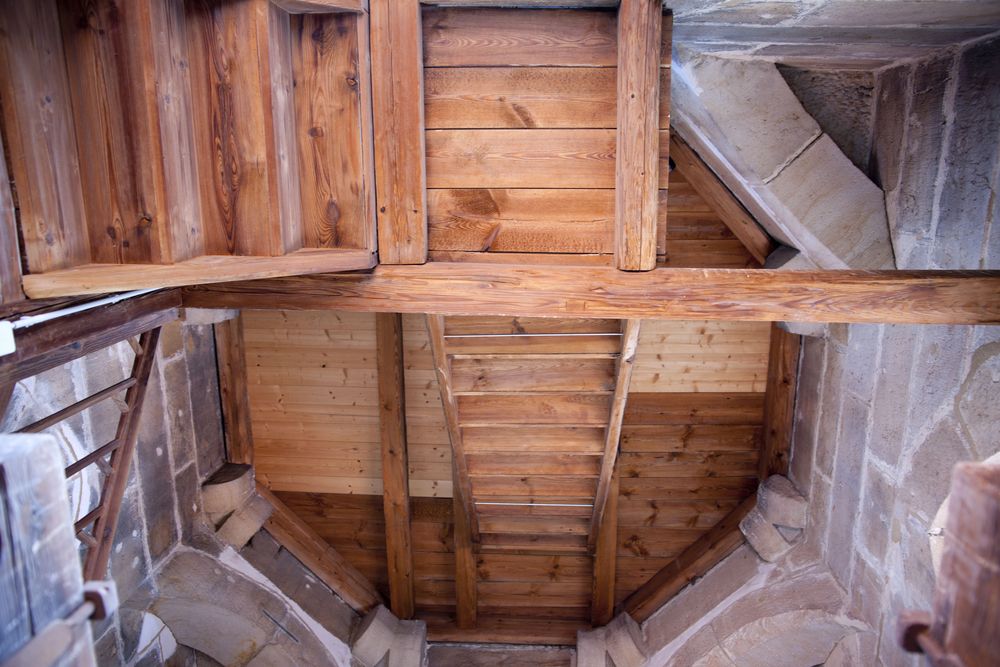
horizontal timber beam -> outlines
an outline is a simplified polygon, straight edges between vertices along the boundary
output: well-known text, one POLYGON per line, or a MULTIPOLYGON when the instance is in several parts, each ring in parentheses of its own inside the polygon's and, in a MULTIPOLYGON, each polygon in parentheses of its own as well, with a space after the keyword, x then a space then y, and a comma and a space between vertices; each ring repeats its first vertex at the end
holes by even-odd
POLYGON ((435 262, 422 265, 380 266, 368 273, 314 275, 188 287, 183 291, 184 306, 308 310, 337 309, 349 311, 555 317, 632 318, 869 323, 960 324, 1000 324, 1000 271, 788 271, 741 269, 658 269, 646 272, 622 272, 610 267, 566 267, 435 262))

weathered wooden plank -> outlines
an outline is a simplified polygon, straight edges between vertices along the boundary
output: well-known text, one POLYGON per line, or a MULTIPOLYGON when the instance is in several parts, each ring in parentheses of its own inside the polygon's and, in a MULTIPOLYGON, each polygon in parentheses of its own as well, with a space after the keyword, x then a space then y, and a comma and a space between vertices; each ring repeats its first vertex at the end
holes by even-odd
POLYGON ((369 0, 271 0, 272 3, 293 14, 316 13, 325 14, 339 12, 350 12, 365 13, 369 7, 369 0))
POLYGON ((460 629, 476 628, 478 599, 476 559, 476 549, 479 536, 474 541, 472 529, 474 519, 478 534, 478 517, 469 514, 470 508, 475 511, 470 499, 463 496, 465 485, 459 479, 456 467, 453 497, 455 570, 456 603, 455 607, 456 623, 460 629))
POLYGON ((367 48, 367 35, 362 32, 364 17, 350 12, 326 14, 303 14, 292 17, 292 63, 298 99, 295 105, 304 238, 305 247, 371 248, 374 244, 374 179, 369 137, 365 137, 365 95, 369 95, 370 77, 364 52, 367 48))
POLYGON ((664 501, 685 500, 739 501, 754 491, 758 481, 755 473, 744 477, 722 477, 718 478, 692 477, 657 478, 653 477, 622 477, 619 481, 623 498, 619 501, 621 507, 633 502, 646 503, 651 499, 664 501))
POLYGON ((557 357, 553 359, 523 359, 512 357, 508 359, 499 358, 489 359, 455 359, 452 363, 452 379, 454 391, 459 392, 542 391, 612 391, 614 383, 614 359, 564 359, 557 357))
POLYGON ((617 334, 547 335, 516 334, 495 336, 482 335, 446 337, 448 353, 455 356, 522 355, 595 354, 616 354, 620 349, 621 336, 617 334))
POLYGON ((582 620, 555 620, 551 618, 516 618, 507 613, 497 615, 480 617, 476 629, 472 630, 458 628, 450 615, 420 613, 417 617, 427 622, 428 632, 428 640, 434 642, 475 642, 509 644, 533 644, 574 646, 578 630, 589 629, 589 622, 582 620))
POLYGON ((469 454, 467 458, 470 474, 476 476, 503 475, 570 475, 597 476, 600 471, 600 461, 598 457, 575 454, 539 453, 495 453, 469 454))
MULTIPOLYGON (((16 214, 11 192, 6 160, 0 160, 0 304, 8 304, 24 300, 24 295, 21 288, 21 262, 18 239, 16 214)), ((0 154, 4 154, 3 149, 3 140, 0 136, 0 154)))
POLYGON ((508 424, 587 425, 607 424, 611 394, 581 394, 574 392, 557 392, 515 393, 511 392, 486 395, 462 395, 457 397, 458 416, 462 426, 475 425, 479 426, 508 424))
POLYGON ((616 163, 615 250, 615 265, 622 270, 651 270, 656 264, 656 236, 660 147, 659 115, 660 105, 660 58, 662 18, 662 3, 658 0, 623 0, 619 8, 617 26, 618 40, 616 163))
POLYGON ((219 375, 219 386, 227 460, 234 463, 254 465, 254 445, 251 418, 250 400, 248 391, 246 347, 242 317, 238 317, 214 325, 215 343, 219 375))
POLYGON ((376 320, 378 378, 378 398, 381 440, 384 513, 391 609, 398 618, 411 619, 414 613, 413 561, 411 540, 407 442, 406 431, 402 317, 396 313, 377 313, 376 320))
POLYGON ((677 169, 698 194, 706 201, 757 261, 763 265, 767 257, 775 248, 774 243, 731 192, 681 137, 674 134, 670 136, 670 154, 674 161, 677 169))
POLYGON ((375 148, 376 197, 378 210, 378 241, 380 262, 386 264, 419 264, 427 260, 427 223, 422 55, 423 45, 420 9, 418 0, 371 0, 371 55, 375 148))
POLYGON ((627 320, 623 325, 623 333, 620 343, 621 347, 616 370, 615 388, 607 423, 605 444, 599 480, 595 496, 589 543, 591 547, 595 546, 601 531, 609 496, 618 453, 622 426, 629 394, 632 371, 639 338, 641 320, 627 320))
POLYGON ((306 566, 313 574, 327 585, 355 610, 364 613, 380 603, 381 598, 371 583, 331 546, 265 487, 259 484, 257 490, 274 508, 274 512, 265 524, 265 529, 286 549, 306 566))
POLYGON ((357 311, 432 312, 451 315, 482 315, 772 321, 931 323, 975 324, 1000 323, 1000 272, 894 271, 804 271, 663 269, 634 273, 599 267, 538 267, 435 262, 421 266, 380 266, 369 274, 307 276, 185 289, 185 304, 194 307, 239 307, 293 309, 337 309, 357 311))
POLYGON ((532 317, 472 317, 454 316, 446 318, 445 329, 445 336, 485 334, 556 334, 561 333, 620 334, 620 325, 617 320, 609 319, 552 318, 532 317))
POLYGON ((695 424, 758 425, 762 423, 764 398, 763 393, 742 393, 728 394, 706 393, 653 393, 633 392, 629 397, 623 422, 628 426, 648 424, 659 425, 678 425, 685 426, 695 424))
POLYGON ((477 130, 427 130, 426 138, 427 188, 615 188, 615 133, 610 130, 535 129, 531 130, 481 129, 477 130))
POLYGON ((625 600, 623 607, 633 618, 640 622, 644 621, 672 597, 694 579, 700 576, 743 543, 743 537, 738 528, 740 520, 756 505, 756 496, 750 496, 721 521, 625 600))
POLYGON ((20 0, 6 4, 0 15, 0 87, 4 97, 5 138, 9 152, 12 175, 16 184, 28 271, 40 272, 63 268, 87 262, 90 255, 88 229, 81 185, 76 132, 72 118, 71 97, 59 22, 55 0, 20 0))
POLYGON ((598 478, 568 475, 542 475, 520 476, 487 475, 485 476, 474 476, 474 487, 477 501, 487 501, 493 498, 502 497, 557 498, 578 498, 588 504, 594 496, 598 478))
POLYGON ((616 570, 617 566, 618 509, 619 484, 617 472, 613 477, 608 489, 608 495, 599 529, 596 536, 594 554, 594 571, 591 600, 591 620, 594 626, 604 626, 612 619, 614 611, 616 570))
POLYGON ((758 425, 672 424, 663 425, 625 425, 622 432, 621 451, 636 453, 645 452, 656 453, 689 452, 758 451, 762 438, 762 427, 758 425))
POLYGON ((590 427, 529 425, 510 424, 501 429, 485 427, 462 426, 463 438, 467 453, 516 452, 527 452, 538 451, 589 454, 599 454, 603 451, 604 439, 604 425, 590 427))
POLYGON ((601 11, 557 10, 519 11, 498 8, 468 10, 427 8, 423 13, 424 51, 424 67, 461 66, 616 66, 616 35, 614 14, 601 11))
POLYGON ((801 336, 790 334, 776 324, 772 325, 763 421, 764 430, 758 474, 762 480, 774 474, 787 475, 791 449, 801 336))
POLYGON ((620 474, 624 477, 694 477, 699 476, 719 478, 724 477, 746 477, 756 475, 759 453, 754 451, 714 452, 693 453, 681 452, 653 453, 621 453, 619 466, 620 474))

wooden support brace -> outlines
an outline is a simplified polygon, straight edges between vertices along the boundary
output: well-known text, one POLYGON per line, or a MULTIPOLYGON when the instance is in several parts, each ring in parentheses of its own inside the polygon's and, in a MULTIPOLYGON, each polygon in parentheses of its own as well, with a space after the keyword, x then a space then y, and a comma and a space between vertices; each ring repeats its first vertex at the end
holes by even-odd
POLYGON ((603 518, 597 535, 594 555, 591 621, 594 626, 603 626, 611 621, 614 611, 617 556, 619 478, 616 470, 612 478, 603 518))
POLYGON ((764 430, 758 475, 759 479, 765 480, 772 475, 787 475, 792 441, 795 401, 801 340, 800 336, 789 333, 776 324, 772 324, 764 412, 764 430))
POLYGON ((253 442, 250 413, 243 327, 241 316, 236 318, 214 325, 215 341, 227 460, 232 463, 253 464, 253 442))

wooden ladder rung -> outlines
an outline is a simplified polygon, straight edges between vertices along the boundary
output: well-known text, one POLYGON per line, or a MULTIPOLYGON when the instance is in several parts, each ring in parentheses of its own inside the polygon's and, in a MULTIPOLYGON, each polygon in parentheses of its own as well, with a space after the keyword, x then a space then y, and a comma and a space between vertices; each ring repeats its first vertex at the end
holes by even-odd
POLYGON ((74 523, 74 531, 78 537, 83 530, 94 522, 103 514, 104 508, 103 504, 100 504, 86 515, 74 523))
POLYGON ((18 433, 38 433, 95 405, 110 397, 135 385, 137 380, 135 378, 129 377, 73 404, 61 410, 35 422, 19 430, 18 433))
POLYGON ((102 446, 86 455, 65 469, 65 473, 67 478, 71 477, 79 472, 91 464, 110 454, 120 447, 123 441, 119 439, 115 439, 102 446))

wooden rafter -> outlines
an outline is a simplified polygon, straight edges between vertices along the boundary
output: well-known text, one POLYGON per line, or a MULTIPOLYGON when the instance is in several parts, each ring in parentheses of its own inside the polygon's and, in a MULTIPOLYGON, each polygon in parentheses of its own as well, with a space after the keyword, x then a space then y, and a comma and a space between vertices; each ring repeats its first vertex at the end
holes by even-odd
POLYGON ((591 621, 594 626, 603 626, 612 620, 614 609, 618 540, 618 513, 617 509, 619 489, 617 469, 612 477, 603 517, 597 537, 594 551, 592 604, 591 605, 591 621))
POLYGON ((602 529, 602 525, 608 504, 614 470, 617 459, 622 426, 640 330, 640 320, 627 320, 624 324, 620 353, 617 363, 615 388, 608 423, 605 434, 605 442, 600 475, 595 496, 589 540, 590 548, 595 547, 602 529))
POLYGON ((691 581, 703 575, 723 558, 734 551, 744 540, 738 524, 756 504, 756 494, 750 496, 651 578, 623 602, 623 609, 637 621, 643 622, 691 581))
POLYGON ((391 610, 399 619, 411 619, 415 611, 410 512, 410 499, 408 485, 408 463, 405 412, 403 343, 402 316, 397 313, 377 313, 376 318, 376 352, 378 379, 378 392, 383 488, 383 503, 386 533, 386 546, 391 610))
POLYGON ((792 334, 775 324, 771 327, 771 334, 764 411, 764 433, 760 458, 759 477, 761 481, 774 474, 787 475, 791 447, 801 336, 792 334))
POLYGON ((371 56, 375 145, 375 163, 379 261, 385 264, 419 264, 426 261, 428 245, 426 190, 422 39, 421 11, 418 0, 371 0, 371 56))
POLYGON ((678 170, 690 184, 695 191, 715 212, 723 222, 743 244, 759 264, 763 265, 776 246, 767 234, 733 194, 685 141, 674 132, 670 138, 670 155, 678 170))
POLYGON ((214 325, 214 331, 224 436, 228 461, 234 463, 253 464, 253 442, 250 411, 244 335, 242 317, 237 317, 214 325))
POLYGON ((476 548, 471 531, 472 519, 468 513, 469 506, 456 479, 453 497, 454 529, 456 608, 456 624, 459 628, 467 629, 476 627, 478 618, 477 561, 476 548))
POLYGON ((622 270, 652 270, 656 262, 656 232, 658 197, 658 169, 660 157, 660 131, 659 124, 662 3, 658 0, 623 0, 619 6, 617 26, 617 103, 615 206, 615 265, 622 270))
POLYGON ((894 323, 984 324, 1000 323, 1000 271, 785 271, 729 269, 658 269, 646 272, 625 272, 603 267, 510 266, 436 262, 418 266, 381 266, 367 274, 319 275, 193 287, 184 290, 184 304, 196 307, 331 309, 370 312, 386 311, 459 315, 508 315, 549 317, 646 318, 685 320, 784 321, 894 323))

